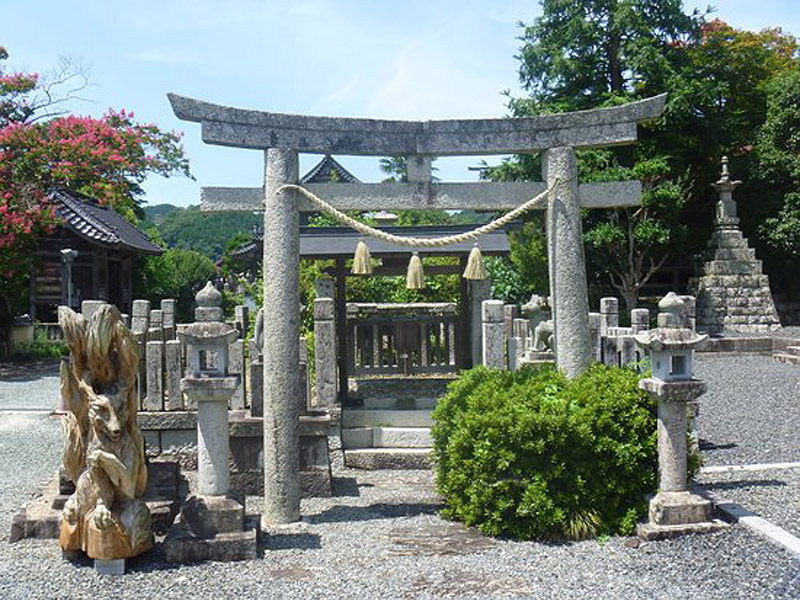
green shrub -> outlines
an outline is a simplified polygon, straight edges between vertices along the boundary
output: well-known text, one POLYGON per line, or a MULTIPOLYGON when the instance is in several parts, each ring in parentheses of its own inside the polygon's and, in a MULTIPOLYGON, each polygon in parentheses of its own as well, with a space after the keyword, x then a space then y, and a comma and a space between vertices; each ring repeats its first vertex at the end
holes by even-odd
POLYGON ((65 342, 58 340, 40 340, 38 339, 32 342, 15 345, 9 360, 13 362, 25 362, 44 359, 57 358, 69 355, 69 350, 65 342))
POLYGON ((433 431, 437 490, 446 498, 445 516, 463 521, 489 535, 505 535, 520 539, 581 539, 602 534, 631 533, 638 518, 646 512, 646 495, 655 492, 657 467, 656 406, 638 386, 639 374, 631 370, 596 365, 571 382, 553 368, 539 369, 527 368, 518 372, 492 371, 479 367, 466 372, 453 384, 434 412, 435 425, 433 431))

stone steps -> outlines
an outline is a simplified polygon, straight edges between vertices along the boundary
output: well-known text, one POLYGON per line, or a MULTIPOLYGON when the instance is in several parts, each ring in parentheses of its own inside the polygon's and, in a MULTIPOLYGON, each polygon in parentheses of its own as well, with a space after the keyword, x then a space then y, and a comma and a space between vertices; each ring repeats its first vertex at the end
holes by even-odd
POLYGON ((704 264, 703 271, 704 275, 760 275, 762 272, 762 262, 759 260, 746 261, 740 260, 715 260, 704 264))
POLYGON ((342 415, 342 428, 367 427, 429 427, 433 425, 433 420, 431 416, 431 410, 374 409, 356 408, 344 408, 342 415))
POLYGON ((348 449, 344 451, 345 463, 346 467, 372 470, 383 469, 428 469, 432 467, 432 450, 428 448, 369 448, 367 449, 348 449))
POLYGON ((342 428, 342 444, 345 449, 381 448, 429 448, 433 445, 429 427, 359 427, 355 428, 342 428))
POLYGON ((727 261, 734 260, 751 262, 756 260, 755 250, 751 248, 717 248, 708 254, 708 259, 713 260, 723 260, 727 261))
POLYGON ((363 409, 380 410, 433 410, 437 402, 437 397, 402 398, 379 396, 381 397, 371 397, 363 399, 362 404, 363 409))

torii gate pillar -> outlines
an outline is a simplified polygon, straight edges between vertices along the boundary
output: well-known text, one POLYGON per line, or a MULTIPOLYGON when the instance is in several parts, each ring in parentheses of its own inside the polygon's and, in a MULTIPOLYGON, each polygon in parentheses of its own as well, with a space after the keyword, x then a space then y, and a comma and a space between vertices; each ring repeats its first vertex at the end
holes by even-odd
POLYGON ((553 341, 557 365, 570 378, 575 377, 587 369, 591 361, 591 350, 589 330, 589 313, 580 201, 577 177, 577 164, 574 149, 569 147, 557 147, 544 151, 543 177, 549 186, 556 184, 548 199, 546 222, 548 245, 548 261, 552 314, 554 330, 553 341))
POLYGON ((276 190, 285 183, 297 183, 299 177, 298 154, 294 149, 270 148, 265 151, 265 191, 263 272, 264 298, 264 373, 265 391, 263 424, 264 446, 264 508, 262 514, 262 525, 282 524, 297 521, 300 517, 299 444, 300 377, 298 368, 299 352, 299 212, 296 192, 276 190))

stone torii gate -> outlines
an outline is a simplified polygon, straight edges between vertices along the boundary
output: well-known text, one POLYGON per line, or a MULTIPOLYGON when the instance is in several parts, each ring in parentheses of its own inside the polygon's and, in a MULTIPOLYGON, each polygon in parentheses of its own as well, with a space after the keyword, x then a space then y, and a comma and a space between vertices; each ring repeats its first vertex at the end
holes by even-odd
POLYGON ((536 117, 429 121, 423 122, 291 115, 227 107, 169 93, 173 111, 179 119, 201 123, 204 143, 265 151, 265 184, 258 188, 202 188, 201 207, 205 210, 264 210, 264 353, 265 357, 264 444, 265 506, 261 517, 265 525, 299 520, 300 489, 298 475, 298 402, 300 380, 297 368, 299 329, 299 212, 316 210, 293 190, 276 191, 284 184, 298 183, 298 152, 346 155, 407 156, 408 183, 335 183, 307 184, 308 190, 342 210, 469 209, 507 210, 552 187, 546 210, 549 270, 557 365, 572 377, 590 365, 590 347, 586 274, 580 209, 634 206, 640 204, 641 188, 639 181, 578 184, 575 148, 595 148, 635 143, 638 123, 660 116, 664 109, 666 94, 616 107, 536 117), (521 182, 433 183, 430 165, 434 156, 520 154, 544 151, 543 183, 521 182))

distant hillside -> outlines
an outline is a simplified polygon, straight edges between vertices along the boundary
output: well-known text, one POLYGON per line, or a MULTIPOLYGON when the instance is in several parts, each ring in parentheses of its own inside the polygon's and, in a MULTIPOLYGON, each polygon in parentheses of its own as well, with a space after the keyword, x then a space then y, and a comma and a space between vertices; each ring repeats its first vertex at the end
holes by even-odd
POLYGON ((215 260, 221 258, 224 253, 227 242, 238 233, 250 233, 255 225, 260 223, 261 217, 248 212, 201 212, 198 206, 191 206, 185 209, 166 204, 145 208, 148 224, 154 224, 168 247, 196 250, 215 260))
POLYGON ((145 220, 142 226, 147 227, 151 225, 159 226, 169 215, 178 210, 182 210, 180 207, 166 203, 150 206, 144 206, 145 220))

